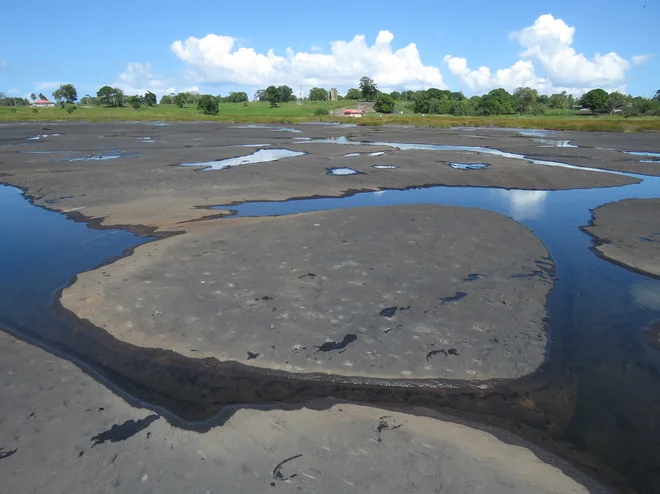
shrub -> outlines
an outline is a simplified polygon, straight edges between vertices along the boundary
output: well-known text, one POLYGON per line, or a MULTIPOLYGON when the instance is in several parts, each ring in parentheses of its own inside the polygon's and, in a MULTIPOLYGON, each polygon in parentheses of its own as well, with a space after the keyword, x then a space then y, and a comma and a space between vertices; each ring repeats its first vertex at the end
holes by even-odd
POLYGON ((66 111, 66 112, 70 114, 74 112, 77 108, 77 106, 76 105, 71 103, 67 103, 64 108, 66 111))
POLYGON ((382 113, 394 113, 395 104, 394 100, 391 96, 387 94, 381 93, 378 97, 374 106, 374 111, 382 113))
POLYGON ((138 97, 133 97, 130 102, 132 108, 136 109, 136 110, 140 108, 142 103, 141 102, 138 97))
POLYGON ((37 113, 39 112, 37 108, 32 108, 32 113, 37 113))
POLYGON ((314 113, 314 115, 319 116, 325 116, 329 115, 329 110, 325 108, 317 108, 314 113))
POLYGON ((215 115, 219 113, 219 108, 217 100, 211 95, 202 95, 199 100, 197 105, 197 109, 201 111, 207 115, 215 115))

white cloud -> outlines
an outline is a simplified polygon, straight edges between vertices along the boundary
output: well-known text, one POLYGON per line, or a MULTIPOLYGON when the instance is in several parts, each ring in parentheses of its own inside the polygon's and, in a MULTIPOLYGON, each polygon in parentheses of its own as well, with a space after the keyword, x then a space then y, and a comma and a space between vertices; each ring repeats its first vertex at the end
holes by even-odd
POLYGON ((300 84, 311 86, 355 87, 362 76, 369 75, 383 88, 406 88, 413 89, 433 87, 446 88, 438 67, 424 65, 421 60, 416 45, 412 43, 397 50, 392 49, 393 34, 388 31, 380 31, 374 44, 370 46, 366 43, 364 35, 356 35, 351 41, 334 41, 330 43, 330 54, 299 52, 287 49, 284 56, 276 55, 272 48, 265 53, 259 53, 252 48, 236 47, 236 41, 233 37, 210 34, 202 38, 190 37, 183 41, 175 41, 170 48, 197 77, 199 82, 209 84, 231 83, 249 86, 263 86, 269 84, 287 84, 296 87, 300 84))
POLYGON ((626 73, 635 62, 635 56, 632 63, 613 52, 602 55, 598 52, 590 59, 572 47, 575 28, 569 26, 561 19, 555 19, 552 15, 546 14, 537 18, 533 25, 511 33, 509 38, 517 40, 523 49, 520 60, 508 68, 498 70, 493 73, 488 67, 481 67, 475 70, 469 68, 466 59, 449 55, 443 58, 451 73, 469 88, 476 92, 485 92, 500 86, 510 90, 523 86, 533 87, 543 93, 562 91, 578 94, 595 87, 603 87, 610 90, 626 88, 624 84, 626 73), (537 74, 537 68, 543 71, 545 78, 537 74))
POLYGON ((36 84, 36 89, 40 91, 44 90, 55 89, 59 88, 62 85, 67 83, 65 82, 41 82, 36 84))
POLYGON ((547 191, 506 190, 505 190, 491 191, 496 195, 503 197, 508 203, 509 214, 517 221, 535 219, 543 215, 545 208, 545 203, 548 193, 547 191))
POLYGON ((117 87, 123 90, 127 94, 143 94, 150 91, 160 96, 164 94, 175 92, 175 88, 169 84, 167 80, 151 73, 151 66, 149 62, 144 63, 132 62, 127 65, 127 69, 118 76, 118 80, 113 83, 113 87, 117 87))
POLYGON ((634 67, 640 67, 646 64, 650 59, 653 55, 651 54, 639 54, 641 55, 636 55, 632 56, 631 60, 634 67))
POLYGON ((312 45, 310 49, 311 49, 312 52, 321 52, 322 50, 323 49, 319 46, 314 44, 315 45, 312 45))

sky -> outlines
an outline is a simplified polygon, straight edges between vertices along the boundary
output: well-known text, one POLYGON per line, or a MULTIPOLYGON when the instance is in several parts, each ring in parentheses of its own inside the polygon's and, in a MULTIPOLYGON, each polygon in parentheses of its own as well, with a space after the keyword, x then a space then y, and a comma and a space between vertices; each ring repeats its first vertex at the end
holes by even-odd
POLYGON ((301 0, 273 2, 253 0, 248 3, 199 0, 193 4, 181 4, 172 0, 95 2, 69 0, 54 12, 50 1, 33 0, 29 4, 8 0, 3 6, 3 18, 16 20, 4 23, 0 32, 0 90, 13 97, 42 92, 49 97, 61 83, 74 83, 80 96, 94 95, 103 84, 120 88, 128 94, 141 94, 149 90, 159 95, 188 90, 225 95, 232 91, 247 91, 250 96, 258 89, 283 83, 293 87, 296 95, 315 86, 339 89, 340 94, 357 85, 361 76, 371 76, 382 91, 434 88, 462 91, 469 96, 501 87, 511 91, 524 85, 546 94, 565 91, 578 95, 596 87, 650 97, 660 88, 660 0, 557 0, 545 3, 515 0, 497 2, 477 0, 460 2, 439 0, 363 3, 342 0, 313 3, 301 0))

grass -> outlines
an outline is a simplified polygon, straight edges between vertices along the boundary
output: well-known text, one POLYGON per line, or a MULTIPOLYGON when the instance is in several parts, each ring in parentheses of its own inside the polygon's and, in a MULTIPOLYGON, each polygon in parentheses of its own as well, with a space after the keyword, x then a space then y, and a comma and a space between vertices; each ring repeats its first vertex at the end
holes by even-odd
POLYGON ((398 102, 395 114, 385 115, 372 114, 360 119, 337 116, 315 117, 314 112, 318 107, 333 110, 356 107, 356 102, 344 100, 335 102, 307 102, 302 105, 291 103, 282 104, 277 108, 270 108, 268 103, 255 102, 249 103, 221 104, 219 115, 203 115, 192 106, 181 108, 171 105, 160 105, 153 107, 143 107, 137 110, 129 108, 80 107, 70 115, 60 108, 42 108, 36 113, 26 107, 0 108, 0 121, 66 121, 70 120, 99 121, 215 121, 243 123, 296 123, 312 121, 333 122, 349 122, 361 125, 378 125, 389 124, 444 128, 453 126, 484 127, 533 128, 554 130, 605 131, 660 131, 660 117, 625 118, 621 116, 584 116, 569 111, 555 112, 541 116, 524 116, 520 115, 485 117, 458 117, 438 115, 422 115, 412 113, 405 103, 398 102))

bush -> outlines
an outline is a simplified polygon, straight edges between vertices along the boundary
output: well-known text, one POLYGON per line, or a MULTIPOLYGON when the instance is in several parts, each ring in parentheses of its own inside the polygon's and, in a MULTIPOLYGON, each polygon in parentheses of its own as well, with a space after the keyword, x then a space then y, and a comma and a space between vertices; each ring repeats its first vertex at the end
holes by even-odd
POLYGON ((329 110, 325 108, 317 108, 314 113, 314 115, 319 116, 325 116, 329 115, 329 110))
POLYGON ((387 94, 381 93, 378 97, 374 106, 374 111, 382 113, 394 113, 395 104, 394 100, 391 96, 387 94))
POLYGON ((139 98, 135 97, 133 97, 130 102, 132 108, 136 109, 136 110, 140 108, 142 103, 141 102, 139 98))
POLYGON ((248 107, 248 102, 243 102, 243 107, 248 107))
POLYGON ((66 111, 66 112, 70 114, 74 112, 77 108, 77 106, 76 105, 71 103, 67 103, 64 108, 66 111))
POLYGON ((215 115, 219 113, 219 108, 217 100, 211 95, 202 95, 199 100, 197 105, 197 109, 201 111, 207 115, 215 115))
POLYGON ((32 113, 39 113, 38 109, 36 108, 32 108, 32 113))

